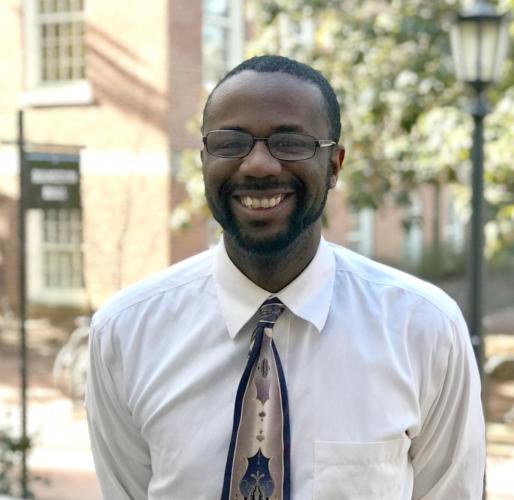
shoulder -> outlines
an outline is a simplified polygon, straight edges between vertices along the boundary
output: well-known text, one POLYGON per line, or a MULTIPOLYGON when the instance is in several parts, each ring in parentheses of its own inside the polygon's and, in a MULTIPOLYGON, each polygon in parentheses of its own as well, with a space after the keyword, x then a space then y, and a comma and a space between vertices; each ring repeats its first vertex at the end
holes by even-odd
POLYGON ((212 273, 213 250, 210 249, 171 266, 164 270, 141 281, 129 286, 113 295, 93 316, 92 325, 92 330, 98 330, 111 319, 118 316, 127 310, 137 307, 143 308, 150 302, 157 300, 161 297, 175 290, 181 290, 188 287, 194 289, 203 280, 209 279, 212 273))
POLYGON ((468 330, 461 311, 456 302, 442 290, 434 285, 401 271, 373 261, 344 248, 332 245, 336 263, 336 272, 334 293, 337 294, 338 307, 344 310, 347 317, 354 317, 359 333, 364 332, 365 338, 372 338, 374 342, 384 340, 388 348, 392 347, 400 358, 403 352, 410 360, 407 365, 412 366, 421 387, 423 381, 429 372, 438 387, 442 384, 449 362, 470 364, 473 356, 468 330))
POLYGON ((455 301, 442 290, 436 286, 400 270, 374 261, 347 249, 334 244, 330 244, 335 256, 336 268, 336 275, 340 280, 344 279, 347 285, 351 287, 359 287, 370 300, 380 300, 382 304, 402 306, 407 314, 407 309, 430 312, 437 316, 442 315, 452 322, 461 323, 461 312, 455 301))

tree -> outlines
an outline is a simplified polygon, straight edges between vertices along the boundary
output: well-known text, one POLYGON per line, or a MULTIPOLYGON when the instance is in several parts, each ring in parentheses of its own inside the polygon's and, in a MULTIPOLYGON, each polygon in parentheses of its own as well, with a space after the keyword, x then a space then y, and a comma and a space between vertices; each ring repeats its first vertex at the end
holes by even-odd
MULTIPOLYGON (((341 103, 343 140, 348 152, 344 177, 350 202, 357 208, 379 208, 387 197, 392 197, 398 205, 410 205, 412 193, 423 183, 451 184, 457 187, 465 199, 469 194, 467 178, 470 169, 471 119, 466 110, 466 90, 455 80, 448 33, 458 7, 456 0, 429 2, 422 0, 265 0, 248 2, 248 17, 254 32, 249 47, 249 54, 274 53, 295 57, 312 65, 326 75, 334 87, 341 103)), ((489 205, 487 227, 489 253, 496 252, 514 239, 514 171, 512 167, 514 122, 514 66, 510 61, 503 81, 489 95, 496 112, 487 121, 486 174, 486 198, 489 205)), ((514 0, 507 0, 501 7, 514 10, 514 0)))

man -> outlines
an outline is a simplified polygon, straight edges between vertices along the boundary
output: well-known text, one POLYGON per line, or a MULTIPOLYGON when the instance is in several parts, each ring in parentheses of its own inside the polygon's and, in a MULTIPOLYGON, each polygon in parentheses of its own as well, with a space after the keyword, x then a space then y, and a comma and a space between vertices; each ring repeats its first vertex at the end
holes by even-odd
POLYGON ((276 55, 252 58, 231 71, 212 92, 204 109, 202 162, 208 205, 225 232, 219 245, 120 293, 100 310, 93 319, 90 344, 91 362, 86 399, 93 452, 104 498, 108 500, 232 499, 336 500, 481 499, 484 464, 484 427, 480 399, 480 384, 465 325, 456 303, 435 287, 329 243, 321 237, 321 217, 329 189, 334 187, 344 158, 344 148, 338 144, 340 132, 339 108, 332 88, 321 75, 308 66, 276 55))

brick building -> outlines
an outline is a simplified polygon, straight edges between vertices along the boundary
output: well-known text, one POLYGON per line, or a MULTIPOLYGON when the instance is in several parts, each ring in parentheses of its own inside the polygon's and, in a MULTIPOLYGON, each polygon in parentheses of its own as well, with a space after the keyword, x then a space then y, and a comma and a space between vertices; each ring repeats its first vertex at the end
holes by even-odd
MULTIPOLYGON (((24 108, 27 149, 49 152, 55 155, 74 153, 80 165, 82 189, 82 210, 30 210, 27 217, 29 301, 33 304, 95 308, 116 290, 207 246, 207 231, 203 221, 197 221, 193 229, 181 234, 171 234, 169 226, 170 211, 183 194, 173 181, 173 161, 179 161, 182 149, 198 146, 198 136, 187 131, 188 123, 200 108, 209 79, 215 79, 242 56, 243 23, 240 2, 233 0, 224 6, 217 2, 205 2, 205 13, 201 0, 155 0, 151 5, 141 0, 132 2, 92 0, 7 0, 0 3, 0 17, 3 26, 0 38, 0 137, 3 141, 16 140, 16 109, 24 108), (220 42, 225 40, 225 33, 230 33, 232 43, 228 58, 220 42), (203 66, 204 39, 211 38, 209 58, 203 66)), ((0 150, 0 280, 3 298, 16 296, 16 214, 18 159, 16 146, 3 144, 0 150)))
MULTIPOLYGON (((82 205, 80 210, 30 210, 27 217, 28 245, 27 249, 28 295, 31 305, 66 307, 87 311, 95 309, 116 290, 207 247, 212 241, 212 221, 198 217, 187 231, 176 233, 170 229, 170 214, 185 194, 175 175, 184 150, 199 147, 199 134, 190 131, 190 123, 199 112, 207 92, 222 74, 244 57, 244 0, 162 0, 125 2, 118 0, 3 0, 0 4, 0 89, 0 141, 16 140, 16 109, 24 108, 27 149, 59 155, 75 155, 81 171, 82 205)), ((406 237, 401 225, 401 213, 392 208, 354 213, 344 205, 344 193, 335 192, 330 197, 327 237, 369 255, 390 261, 400 260, 407 256, 415 260, 431 237, 429 221, 406 237)), ((4 305, 15 308, 18 175, 17 146, 3 143, 0 147, 0 299, 4 305)), ((431 193, 427 187, 414 210, 430 213, 431 193)))

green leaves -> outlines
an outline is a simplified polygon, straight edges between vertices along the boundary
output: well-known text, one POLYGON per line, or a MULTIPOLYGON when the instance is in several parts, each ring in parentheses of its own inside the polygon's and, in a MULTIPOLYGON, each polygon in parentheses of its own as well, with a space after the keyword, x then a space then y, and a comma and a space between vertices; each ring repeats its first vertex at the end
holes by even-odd
MULTIPOLYGON (((470 166, 469 155, 472 122, 465 108, 466 89, 455 80, 449 41, 449 29, 459 6, 456 0, 429 2, 422 0, 358 0, 321 2, 313 0, 281 0, 274 2, 264 2, 253 13, 258 36, 250 48, 251 53, 275 52, 299 58, 322 71, 335 88, 341 104, 343 135, 342 141, 348 150, 344 179, 352 203, 359 208, 381 206, 389 195, 400 205, 408 205, 411 192, 426 182, 466 184, 470 166), (311 30, 310 41, 297 44, 287 38, 300 39, 303 32, 311 30), (294 47, 294 53, 288 52, 287 47, 294 47)), ((495 110, 486 120, 486 198, 493 208, 489 234, 500 234, 504 242, 508 240, 505 229, 514 227, 514 221, 504 206, 511 206, 514 181, 514 96, 514 63, 508 61, 503 81, 490 90, 490 98, 495 110)), ((514 0, 504 0, 503 7, 514 10, 514 0)))
MULTIPOLYGON (((472 121, 466 109, 469 90, 455 80, 449 40, 449 29, 459 6, 458 0, 440 0, 433 2, 421 0, 264 0, 247 4, 248 19, 253 31, 253 39, 248 45, 247 55, 276 53, 297 58, 319 69, 334 86, 341 105, 342 121, 342 141, 348 152, 343 177, 351 203, 358 208, 379 208, 389 196, 399 205, 409 205, 412 193, 421 185, 430 182, 455 185, 462 207, 469 196, 470 154, 472 121)), ((494 112, 486 118, 485 177, 485 196, 491 207, 487 223, 488 251, 492 255, 514 240, 513 194, 514 190, 514 63, 511 57, 505 66, 504 79, 489 90, 488 96, 494 112)), ((205 210, 197 152, 186 158, 180 172, 190 197, 176 212, 173 221, 175 226, 187 225, 191 213, 205 210)), ((514 14, 514 0, 500 0, 500 9, 510 9, 514 14)), ((510 30, 514 36, 514 22, 510 30)))
POLYGON ((33 445, 29 438, 14 438, 10 433, 5 430, 0 430, 0 494, 15 494, 19 480, 19 470, 21 455, 23 451, 29 451, 33 445))

